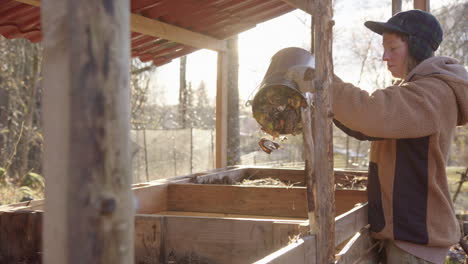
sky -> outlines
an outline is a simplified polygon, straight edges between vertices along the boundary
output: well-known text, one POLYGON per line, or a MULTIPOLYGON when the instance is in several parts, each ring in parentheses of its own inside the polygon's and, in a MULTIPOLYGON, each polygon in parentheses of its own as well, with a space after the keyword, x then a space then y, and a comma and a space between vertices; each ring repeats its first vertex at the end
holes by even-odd
MULTIPOLYGON (((271 57, 278 51, 287 47, 293 47, 310 48, 310 28, 303 23, 309 18, 304 12, 297 10, 258 25, 254 28, 239 34, 239 92, 241 103, 252 99, 269 65, 271 57)), ((355 56, 351 48, 353 41, 368 41, 368 38, 373 38, 374 43, 381 49, 380 45, 381 39, 379 35, 372 33, 362 25, 366 20, 386 21, 391 15, 391 0, 380 1, 370 0, 335 0, 334 17, 335 22, 334 31, 334 46, 333 46, 335 73, 344 80, 359 85, 370 92, 377 88, 364 81, 359 82, 360 60, 355 56)), ((217 56, 216 52, 208 50, 201 50, 188 55, 187 61, 187 81, 196 89, 202 80, 206 85, 210 99, 214 101, 216 93, 216 74, 217 56)), ((158 68, 151 82, 151 100, 168 105, 178 103, 179 81, 179 59, 172 60, 172 62, 158 68)), ((431 11, 436 9, 455 0, 431 0, 431 11)), ((413 1, 403 1, 403 10, 411 9, 413 1)), ((382 62, 381 68, 384 75, 385 66, 382 62)), ((366 79, 366 74, 361 79, 366 79)))

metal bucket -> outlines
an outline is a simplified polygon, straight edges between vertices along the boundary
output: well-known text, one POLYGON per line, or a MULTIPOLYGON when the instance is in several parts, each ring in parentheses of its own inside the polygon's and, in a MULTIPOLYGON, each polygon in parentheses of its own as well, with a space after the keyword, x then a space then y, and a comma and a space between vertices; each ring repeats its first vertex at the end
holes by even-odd
POLYGON ((303 49, 294 47, 290 47, 281 50, 272 57, 270 65, 260 86, 259 90, 255 96, 252 103, 252 109, 253 115, 256 120, 261 126, 263 131, 275 137, 281 134, 290 134, 295 135, 301 133, 302 129, 301 114, 301 106, 307 106, 307 102, 297 83, 286 78, 286 73, 293 67, 299 66, 314 67, 314 58, 309 52, 303 49))

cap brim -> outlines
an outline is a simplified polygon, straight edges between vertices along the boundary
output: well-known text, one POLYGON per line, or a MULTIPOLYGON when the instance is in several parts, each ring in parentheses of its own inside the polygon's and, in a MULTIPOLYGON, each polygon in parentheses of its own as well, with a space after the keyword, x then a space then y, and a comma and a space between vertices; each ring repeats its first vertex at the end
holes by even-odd
POLYGON ((374 32, 381 35, 385 32, 396 32, 405 34, 409 34, 398 27, 394 25, 384 22, 366 21, 364 24, 365 26, 374 32))

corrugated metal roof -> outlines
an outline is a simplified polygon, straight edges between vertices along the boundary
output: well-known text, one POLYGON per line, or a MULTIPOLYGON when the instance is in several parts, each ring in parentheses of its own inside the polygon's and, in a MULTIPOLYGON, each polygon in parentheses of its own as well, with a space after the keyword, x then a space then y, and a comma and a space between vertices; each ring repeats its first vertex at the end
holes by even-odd
MULTIPOLYGON (((281 0, 131 0, 131 9, 132 13, 173 25, 195 32, 218 39, 225 39, 251 28, 257 24, 266 21, 295 9, 281 0)), ((40 8, 12 0, 0 0, 0 34, 9 39, 18 38, 26 38, 33 42, 41 42, 40 8)), ((158 66, 169 62, 173 59, 194 52, 196 48, 171 41, 135 32, 131 33, 132 56, 137 56, 143 61, 152 61, 158 66)))

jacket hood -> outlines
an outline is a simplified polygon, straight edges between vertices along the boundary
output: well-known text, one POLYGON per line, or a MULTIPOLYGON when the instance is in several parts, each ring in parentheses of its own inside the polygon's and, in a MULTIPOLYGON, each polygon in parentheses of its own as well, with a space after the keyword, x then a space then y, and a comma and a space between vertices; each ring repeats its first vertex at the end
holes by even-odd
POLYGON ((449 57, 435 56, 425 60, 415 67, 408 75, 405 81, 410 81, 419 77, 428 76, 440 79, 447 83, 455 95, 459 113, 457 125, 463 125, 468 123, 468 73, 464 66, 459 64, 457 60, 449 57))

